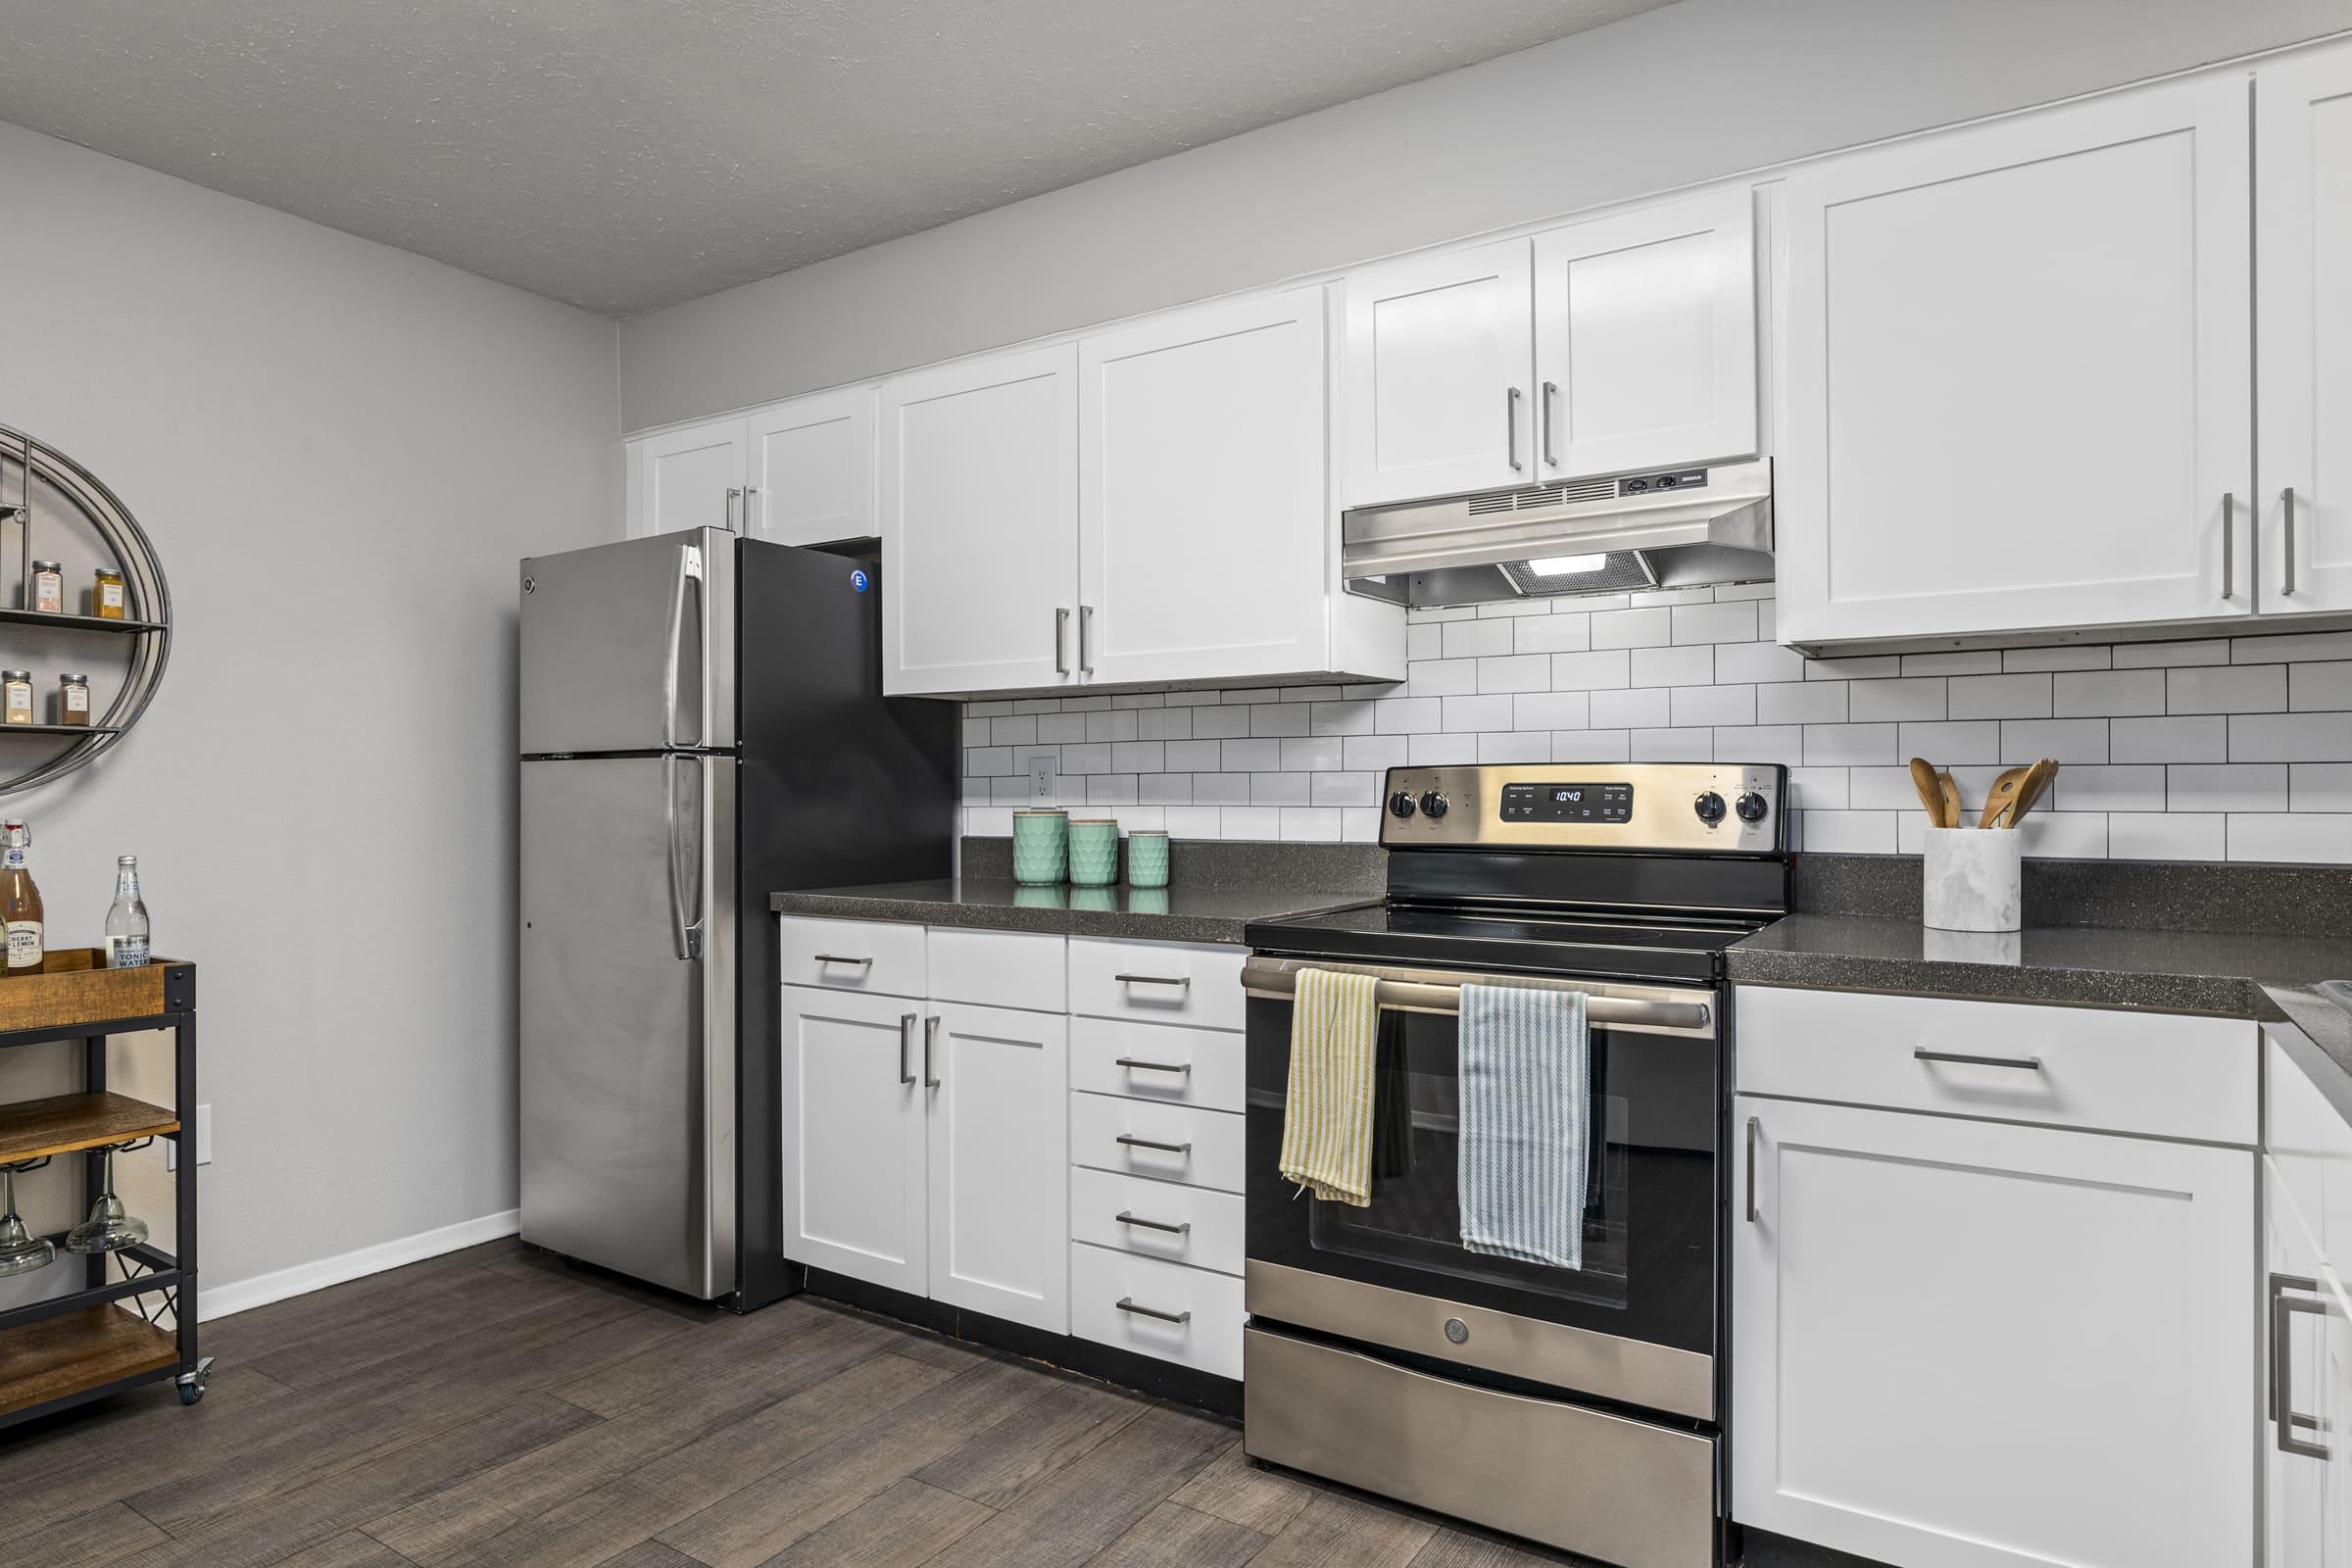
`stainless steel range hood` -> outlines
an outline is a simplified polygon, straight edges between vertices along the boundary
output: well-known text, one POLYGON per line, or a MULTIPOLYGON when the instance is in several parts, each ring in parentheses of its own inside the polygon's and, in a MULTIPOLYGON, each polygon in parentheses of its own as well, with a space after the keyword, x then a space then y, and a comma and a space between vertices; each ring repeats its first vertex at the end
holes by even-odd
POLYGON ((1350 511, 1343 517, 1344 572, 1348 590, 1420 606, 1473 603, 1516 598, 1772 579, 1772 465, 1765 459, 1736 464, 1660 469, 1350 511))

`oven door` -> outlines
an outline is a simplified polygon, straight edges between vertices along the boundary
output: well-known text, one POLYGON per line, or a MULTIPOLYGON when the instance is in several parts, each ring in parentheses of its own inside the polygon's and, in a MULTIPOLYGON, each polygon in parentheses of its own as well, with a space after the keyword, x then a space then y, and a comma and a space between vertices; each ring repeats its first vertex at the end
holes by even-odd
POLYGON ((1719 1114, 1717 998, 1712 990, 1402 968, 1259 956, 1248 960, 1248 1306, 1252 1316, 1534 1384, 1693 1418, 1713 1419, 1719 1114), (1592 1000, 1587 1190, 1581 1268, 1572 1269, 1471 1251, 1462 1247, 1458 1187, 1458 987, 1469 982, 1585 991, 1592 1000), (1366 1208, 1318 1200, 1279 1176, 1296 970, 1310 966, 1378 976, 1383 1018, 1375 1084, 1373 1199, 1366 1208))

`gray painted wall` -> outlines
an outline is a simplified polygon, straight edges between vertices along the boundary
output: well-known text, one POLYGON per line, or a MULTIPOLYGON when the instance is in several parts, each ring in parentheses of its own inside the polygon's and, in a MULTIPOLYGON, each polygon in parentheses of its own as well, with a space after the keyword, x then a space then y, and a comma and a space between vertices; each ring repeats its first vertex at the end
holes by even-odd
POLYGON ((622 426, 632 430, 672 422, 1707 179, 1900 133, 2064 97, 2352 27, 2344 0, 1684 0, 1661 10, 627 321, 620 328, 622 426))
MULTIPOLYGON (((619 529, 612 325, 607 320, 17 128, 0 124, 0 422, 23 427, 85 464, 122 497, 158 545, 179 616, 171 668, 149 714, 108 760, 0 809, 29 819, 53 947, 96 943, 119 852, 140 855, 160 952, 199 960, 203 1097, 215 1106, 216 1160, 201 1175, 206 1290, 511 1208, 515 1203, 514 579, 519 556, 607 538, 619 529)), ((69 1050, 37 1046, 0 1060, 0 1099, 76 1087, 69 1050)), ((79 1218, 70 1160, 22 1183, 36 1229, 79 1218)), ((125 1198, 167 1231, 161 1151, 125 1159, 125 1198)), ((62 1266, 15 1283, 7 1299, 65 1278, 62 1266)), ((170 1080, 142 1064, 135 1079, 168 1096, 170 1080)), ((122 1058, 163 1054, 122 1041, 122 1058)), ((54 686, 54 651, 35 675, 54 686)))

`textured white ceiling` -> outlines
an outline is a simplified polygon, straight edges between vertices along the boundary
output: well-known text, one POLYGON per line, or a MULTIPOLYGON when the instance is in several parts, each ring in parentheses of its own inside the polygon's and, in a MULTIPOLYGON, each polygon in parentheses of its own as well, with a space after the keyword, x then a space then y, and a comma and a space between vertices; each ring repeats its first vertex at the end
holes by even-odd
POLYGON ((1661 0, 0 0, 0 118, 605 314, 631 315, 773 273, 1652 8, 1661 0))

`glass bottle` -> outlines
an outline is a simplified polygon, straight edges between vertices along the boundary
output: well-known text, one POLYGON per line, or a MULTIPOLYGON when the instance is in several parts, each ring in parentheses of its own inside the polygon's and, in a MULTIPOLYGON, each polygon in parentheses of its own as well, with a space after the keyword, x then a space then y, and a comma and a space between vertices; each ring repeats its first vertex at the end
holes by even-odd
POLYGON ((59 689, 55 700, 56 710, 53 722, 61 726, 87 726, 91 724, 91 705, 87 673, 61 673, 59 689))
POLYGON ((119 569, 102 566, 96 569, 91 596, 91 613, 98 618, 125 619, 125 598, 123 578, 119 569))
POLYGON ((31 610, 44 613, 62 613, 64 602, 64 577, 61 564, 54 561, 35 560, 31 564, 31 610))
POLYGON ((33 691, 30 672, 26 670, 0 670, 0 722, 10 725, 30 725, 35 722, 33 709, 33 691))
POLYGON ((5 931, 6 975, 14 977, 40 972, 44 956, 44 913, 41 896, 25 864, 30 838, 26 823, 13 819, 0 823, 0 925, 5 931))
POLYGON ((108 968, 141 967, 149 962, 149 915, 141 895, 135 856, 119 857, 116 896, 106 917, 104 929, 108 968))

